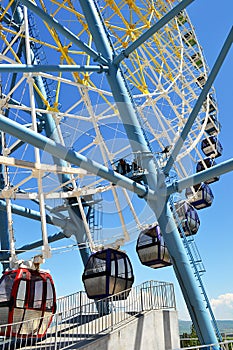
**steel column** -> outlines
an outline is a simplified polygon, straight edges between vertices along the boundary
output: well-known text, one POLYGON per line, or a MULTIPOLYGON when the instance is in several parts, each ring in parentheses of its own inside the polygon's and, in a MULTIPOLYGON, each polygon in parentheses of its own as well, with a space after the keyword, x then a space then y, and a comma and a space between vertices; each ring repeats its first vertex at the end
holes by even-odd
MULTIPOLYGON (((93 59, 101 64, 107 64, 107 61, 99 55, 100 54, 94 51, 94 50, 84 43, 75 35, 67 28, 63 26, 57 21, 40 8, 28 0, 21 0, 22 5, 23 4, 33 12, 35 13, 42 19, 52 27, 54 28, 68 39, 93 58, 93 59)), ((14 1, 17 5, 18 1, 18 0, 14 1)))
MULTIPOLYGON (((10 244, 8 232, 8 226, 7 213, 2 211, 0 211, 0 224, 1 222, 0 236, 1 250, 5 251, 6 260, 8 260, 10 255, 9 253, 10 251, 10 244)), ((4 176, 4 165, 0 164, 0 190, 1 190, 5 187, 4 176)), ((3 134, 4 133, 0 132, 0 154, 2 154, 2 140, 3 134)), ((9 263, 3 263, 3 270, 4 270, 9 267, 9 263)), ((6 203, 4 200, 4 202, 6 208, 6 203)))
MULTIPOLYGON (((164 199, 160 194, 161 190, 166 188, 165 180, 164 176, 155 165, 155 161, 151 153, 143 134, 133 105, 122 74, 118 66, 113 63, 109 65, 109 71, 107 78, 111 89, 133 151, 140 151, 142 154, 142 167, 148 171, 148 175, 146 177, 149 187, 157 193, 159 197, 157 201, 152 200, 148 200, 148 203, 154 212, 163 233, 164 239, 172 259, 175 272, 180 285, 192 320, 195 326, 200 342, 203 344, 218 343, 210 318, 210 317, 203 300, 192 270, 182 242, 169 207, 164 199)), ((94 0, 79 0, 90 31, 93 37, 97 50, 101 52, 104 58, 110 61, 114 55, 112 51, 110 43, 96 4, 94 0)))
POLYGON ((108 72, 108 66, 96 66, 92 65, 90 66, 82 65, 84 66, 76 65, 43 65, 21 64, 0 64, 0 73, 3 72, 22 72, 26 73, 33 72, 98 72, 96 73, 108 72))
MULTIPOLYGON (((56 124, 51 114, 47 113, 44 115, 45 127, 46 136, 58 143, 60 142, 59 134, 58 133, 56 124)), ((81 215, 78 209, 79 208, 75 208, 75 215, 77 216, 76 225, 78 225, 74 233, 78 243, 86 243, 87 239, 81 215)), ((96 58, 96 53, 92 50, 86 45, 81 42, 75 35, 71 33, 66 29, 54 20, 48 15, 44 11, 40 10, 45 13, 44 14, 48 21, 52 20, 54 26, 60 28, 64 34, 65 32, 68 36, 72 36, 77 44, 78 44, 85 49, 96 58)), ((47 96, 42 78, 39 76, 35 76, 34 80, 40 91, 43 96, 47 99, 47 96)), ((21 9, 18 5, 14 14, 16 23, 22 23, 24 19, 23 14, 21 9)), ((90 250, 91 249, 87 248, 80 251, 84 264, 85 265, 90 254, 90 250)), ((62 174, 59 178, 61 183, 65 183, 71 180, 68 174, 62 174)), ((55 164, 62 166, 66 166, 64 160, 58 157, 53 159, 55 164)), ((35 96, 38 104, 40 108, 44 108, 44 105, 42 101, 40 96, 35 92, 35 96)), ((32 50, 30 51, 31 57, 31 61, 37 64, 37 60, 34 56, 34 52, 32 50)), ((31 3, 32 6, 38 9, 39 8, 31 3)), ((26 51, 24 49, 24 54, 26 58, 26 51)), ((63 190, 67 190, 65 186, 63 190)))
POLYGON ((233 171, 233 159, 230 159, 226 161, 212 167, 208 169, 204 170, 189 177, 180 180, 168 186, 166 190, 166 195, 170 195, 176 192, 181 192, 185 189, 191 186, 193 186, 201 183, 213 177, 217 177, 228 172, 233 171))
POLYGON ((144 197, 148 193, 150 197, 156 199, 155 192, 150 190, 146 187, 106 167, 96 162, 91 160, 84 156, 67 148, 51 139, 40 134, 36 133, 32 130, 27 128, 16 122, 0 114, 0 130, 1 130, 14 136, 26 143, 33 145, 33 146, 45 151, 57 158, 78 166, 81 168, 86 170, 91 173, 108 180, 108 181, 118 185, 133 192, 137 193, 140 197, 144 197))

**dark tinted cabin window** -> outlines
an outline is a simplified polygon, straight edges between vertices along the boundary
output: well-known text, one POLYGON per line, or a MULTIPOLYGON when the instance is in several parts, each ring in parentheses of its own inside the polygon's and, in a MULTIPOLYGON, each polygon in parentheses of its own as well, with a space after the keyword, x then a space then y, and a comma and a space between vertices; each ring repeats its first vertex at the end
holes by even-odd
POLYGON ((114 259, 112 260, 111 261, 111 276, 115 276, 116 272, 116 264, 114 259))
POLYGON ((38 276, 33 276, 32 274, 30 282, 30 287, 29 302, 28 304, 29 308, 40 309, 42 304, 43 286, 43 280, 38 276))
POLYGON ((47 278, 46 282, 47 286, 46 301, 46 310, 52 310, 53 306, 53 290, 51 282, 49 278, 47 278))
POLYGON ((124 278, 126 277, 125 274, 125 259, 119 255, 117 255, 118 267, 118 277, 124 278))
POLYGON ((13 274, 3 276, 0 286, 0 302, 4 302, 9 301, 11 297, 11 293, 13 284, 16 274, 15 273, 13 274))
POLYGON ((95 256, 91 257, 93 258, 90 258, 85 268, 85 275, 93 274, 102 272, 106 271, 106 260, 101 259, 95 256))
POLYGON ((126 277, 131 278, 133 277, 133 275, 132 268, 128 260, 126 259, 127 268, 127 272, 128 276, 126 277))
POLYGON ((16 307, 23 308, 25 305, 26 290, 26 286, 27 282, 25 280, 21 280, 18 286, 17 294, 16 299, 16 307))

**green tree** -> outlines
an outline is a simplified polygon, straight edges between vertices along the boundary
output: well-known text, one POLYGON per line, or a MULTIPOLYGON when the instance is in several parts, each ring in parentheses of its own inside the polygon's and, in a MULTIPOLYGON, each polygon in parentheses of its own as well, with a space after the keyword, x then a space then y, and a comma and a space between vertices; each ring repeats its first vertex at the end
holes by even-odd
POLYGON ((194 324, 192 324, 190 330, 190 332, 189 337, 191 338, 190 342, 190 346, 195 346, 200 344, 198 340, 197 334, 195 329, 194 324))

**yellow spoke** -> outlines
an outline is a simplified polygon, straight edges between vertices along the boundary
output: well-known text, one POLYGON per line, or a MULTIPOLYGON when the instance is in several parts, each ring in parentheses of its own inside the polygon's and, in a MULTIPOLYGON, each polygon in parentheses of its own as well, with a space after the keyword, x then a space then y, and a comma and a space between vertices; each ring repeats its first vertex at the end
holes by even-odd
POLYGON ((7 39, 6 40, 6 36, 0 32, 0 36, 1 38, 9 49, 15 59, 17 63, 22 63, 17 54, 11 46, 7 39))
POLYGON ((8 10, 12 5, 14 2, 14 0, 10 0, 8 4, 0 17, 0 22, 1 22, 8 10))

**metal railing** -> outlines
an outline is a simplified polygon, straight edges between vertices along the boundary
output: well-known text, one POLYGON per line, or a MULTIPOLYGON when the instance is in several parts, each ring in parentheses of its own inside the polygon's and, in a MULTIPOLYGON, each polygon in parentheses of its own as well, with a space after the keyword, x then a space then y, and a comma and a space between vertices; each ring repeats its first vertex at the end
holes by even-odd
POLYGON ((192 267, 194 271, 195 277, 201 290, 201 295, 202 293, 204 301, 206 304, 206 308, 208 309, 215 331, 217 337, 219 341, 222 341, 222 337, 218 327, 218 325, 209 300, 202 280, 200 270, 199 272, 199 267, 200 263, 196 261, 195 256, 195 251, 193 251, 194 245, 189 245, 189 240, 186 236, 184 230, 182 226, 182 223, 176 210, 173 199, 171 196, 169 200, 173 215, 176 222, 181 233, 182 238, 184 246, 187 252, 191 266, 192 267))
POLYGON ((172 349, 175 350, 210 350, 217 350, 215 349, 224 350, 232 350, 233 348, 233 340, 226 340, 222 342, 220 342, 217 344, 202 345, 192 346, 184 347, 176 349, 172 349))
MULTIPOLYGON (((123 297, 129 293, 126 291, 101 300, 89 301, 83 292, 76 293, 66 297, 59 298, 57 312, 54 316, 51 324, 44 337, 40 338, 36 335, 39 331, 39 320, 31 320, 15 324, 10 328, 9 325, 0 325, 0 332, 1 336, 0 337, 0 350, 29 349, 64 349, 73 345, 79 346, 88 340, 95 339, 106 334, 125 323, 131 321, 139 314, 145 311, 176 308, 173 284, 165 282, 149 281, 132 289, 127 299, 123 297), (24 330, 24 335, 11 336, 20 329, 24 330)), ((46 317, 42 320, 46 323, 46 317)))

